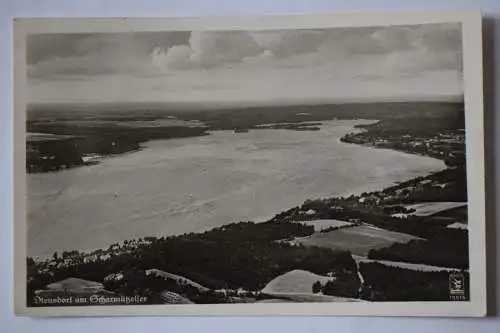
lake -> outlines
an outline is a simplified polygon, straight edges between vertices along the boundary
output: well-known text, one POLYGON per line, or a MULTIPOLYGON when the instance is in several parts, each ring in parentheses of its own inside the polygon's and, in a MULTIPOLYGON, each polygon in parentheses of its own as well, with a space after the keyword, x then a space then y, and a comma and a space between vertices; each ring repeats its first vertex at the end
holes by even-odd
POLYGON ((205 230, 233 222, 244 221, 262 221, 282 211, 301 204, 304 200, 382 189, 393 183, 443 169, 445 163, 435 159, 384 149, 378 149, 339 142, 340 137, 352 130, 353 125, 372 122, 363 120, 324 121, 320 131, 304 131, 261 129, 242 133, 227 131, 216 131, 207 136, 147 142, 141 151, 106 158, 99 164, 50 173, 28 174, 28 256, 49 256, 55 251, 107 248, 111 243, 148 236, 174 235, 205 230))

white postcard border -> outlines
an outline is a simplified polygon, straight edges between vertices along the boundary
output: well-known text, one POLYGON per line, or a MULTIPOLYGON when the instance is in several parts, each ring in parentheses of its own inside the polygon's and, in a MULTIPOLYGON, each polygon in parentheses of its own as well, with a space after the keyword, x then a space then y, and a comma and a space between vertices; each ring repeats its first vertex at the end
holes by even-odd
POLYGON ((486 256, 485 233, 486 226, 485 197, 482 50, 482 21, 480 12, 451 12, 421 13, 367 13, 323 15, 292 15, 230 18, 109 18, 19 18, 14 21, 14 211, 14 289, 15 314, 27 316, 105 316, 128 315, 173 315, 178 316, 235 315, 296 315, 323 316, 328 315, 361 316, 435 316, 446 317, 486 315, 486 256), (25 161, 26 53, 26 37, 29 33, 82 32, 117 32, 183 30, 202 30, 207 31, 228 30, 301 29, 424 24, 457 22, 462 24, 464 72, 464 89, 466 128, 467 179, 469 202, 469 235, 470 284, 471 298, 469 302, 380 302, 312 303, 173 305, 83 306, 53 307, 26 307, 26 184, 25 161))

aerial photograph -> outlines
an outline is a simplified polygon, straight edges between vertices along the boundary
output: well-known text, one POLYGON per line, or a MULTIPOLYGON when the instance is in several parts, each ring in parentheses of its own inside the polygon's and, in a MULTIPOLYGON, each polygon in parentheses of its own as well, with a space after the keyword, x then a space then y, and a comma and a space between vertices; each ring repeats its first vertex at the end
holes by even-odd
POLYGON ((29 34, 26 40, 26 216, 27 303, 28 307, 124 305, 312 302, 372 302, 469 301, 469 251, 462 38, 460 23, 429 24, 309 29, 202 31, 204 30, 29 34))

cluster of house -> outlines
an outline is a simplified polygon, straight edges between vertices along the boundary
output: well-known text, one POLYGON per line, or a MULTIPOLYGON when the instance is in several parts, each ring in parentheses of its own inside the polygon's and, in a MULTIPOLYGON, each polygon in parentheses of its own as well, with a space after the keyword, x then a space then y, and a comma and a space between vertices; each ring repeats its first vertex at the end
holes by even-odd
POLYGON ((441 133, 433 138, 417 138, 411 141, 410 142, 411 146, 416 148, 421 147, 425 148, 428 154, 434 156, 446 156, 453 157, 464 153, 465 143, 465 133, 453 134, 447 134, 441 133))
POLYGON ((407 134, 394 138, 380 137, 366 133, 359 134, 349 133, 342 138, 342 141, 351 143, 362 144, 370 144, 375 147, 384 148, 397 148, 399 147, 417 153, 423 153, 438 158, 444 158, 448 157, 453 158, 464 154, 465 142, 465 134, 464 130, 459 130, 458 132, 448 133, 441 133, 431 138, 425 138, 417 137, 407 134))
POLYGON ((107 249, 98 249, 89 253, 74 251, 68 252, 64 252, 60 255, 54 254, 53 257, 44 261, 37 257, 34 258, 41 273, 50 273, 52 269, 71 266, 81 263, 87 263, 99 261, 104 261, 108 259, 113 255, 125 254, 139 247, 151 244, 151 240, 147 238, 143 239, 126 241, 122 244, 113 244, 107 249))

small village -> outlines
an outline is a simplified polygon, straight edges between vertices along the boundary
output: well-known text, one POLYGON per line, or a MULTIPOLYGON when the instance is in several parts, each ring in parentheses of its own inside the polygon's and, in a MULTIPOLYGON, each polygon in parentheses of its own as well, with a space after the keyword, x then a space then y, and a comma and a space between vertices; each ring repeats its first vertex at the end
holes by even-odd
POLYGON ((455 130, 444 131, 432 137, 414 136, 409 134, 397 135, 386 134, 385 132, 379 132, 367 130, 360 133, 349 133, 342 138, 341 141, 349 143, 359 144, 371 146, 378 148, 385 148, 398 150, 414 154, 422 155, 444 160, 453 164, 453 161, 465 160, 465 132, 462 128, 455 130))

